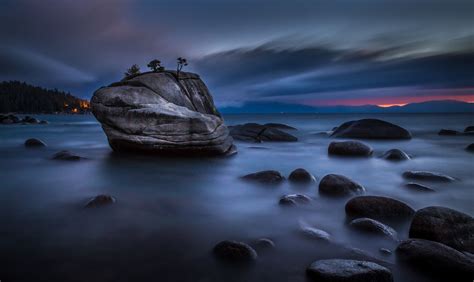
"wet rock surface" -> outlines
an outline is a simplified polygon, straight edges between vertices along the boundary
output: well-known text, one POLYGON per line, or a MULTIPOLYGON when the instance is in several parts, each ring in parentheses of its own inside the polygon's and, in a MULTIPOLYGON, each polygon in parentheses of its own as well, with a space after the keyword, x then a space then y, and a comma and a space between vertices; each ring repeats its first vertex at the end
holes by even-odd
POLYGON ((402 174, 403 177, 407 179, 418 180, 432 181, 439 182, 451 182, 456 180, 452 177, 441 173, 436 172, 424 171, 407 171, 402 174))
POLYGON ((46 143, 39 139, 35 138, 29 138, 31 139, 27 139, 24 143, 25 147, 34 148, 45 147, 47 146, 46 143))
POLYGON ((392 149, 387 151, 382 155, 382 159, 383 158, 390 161, 398 161, 409 160, 410 158, 410 156, 403 151, 399 149, 392 149))
POLYGON ((374 220, 370 218, 359 218, 352 220, 349 224, 350 227, 359 231, 373 234, 385 236, 394 240, 397 240, 397 233, 393 228, 378 221, 374 220))
POLYGON ((66 150, 62 150, 54 154, 54 155, 50 158, 54 160, 73 161, 78 161, 84 158, 82 157, 81 157, 71 152, 66 150))
POLYGON ((373 139, 411 139, 411 135, 409 131, 399 126, 382 120, 376 119, 362 119, 347 122, 343 124, 336 128, 331 136, 335 137, 346 138, 373 139))
POLYGON ((308 184, 316 181, 316 178, 310 173, 306 170, 302 168, 298 168, 291 172, 288 178, 289 181, 296 184, 308 184))
POLYGON ((256 251, 250 246, 246 243, 228 240, 219 242, 213 249, 213 252, 216 257, 222 260, 230 262, 251 262, 256 260, 258 256, 256 251))
POLYGON ((279 203, 280 205, 285 206, 289 206, 306 205, 310 203, 311 203, 311 198, 308 197, 308 196, 301 194, 289 194, 280 198, 279 203))
MULTIPOLYGON (((402 242, 396 249, 397 258, 401 261, 418 270, 422 270, 428 274, 434 274, 452 278, 457 276, 457 279, 463 278, 474 279, 474 260, 470 257, 450 247, 440 243, 432 241, 420 239, 409 239, 402 242)), ((456 280, 460 282, 464 280, 456 280)))
POLYGON ((445 129, 441 129, 438 133, 438 135, 443 136, 443 135, 446 136, 454 136, 459 134, 461 133, 455 130, 445 129))
POLYGON ((345 206, 345 210, 347 215, 353 217, 368 217, 377 219, 404 220, 408 220, 415 212, 411 207, 404 203, 395 199, 387 197, 375 196, 359 196, 353 198, 347 202, 345 206))
POLYGON ((421 184, 410 182, 411 183, 407 183, 403 186, 413 191, 420 192, 436 192, 436 190, 427 186, 421 184))
POLYGON ((342 175, 334 174, 328 174, 322 178, 319 184, 319 192, 321 195, 335 197, 340 197, 361 194, 365 192, 365 188, 358 183, 342 175))
POLYGON ((421 209, 416 212, 411 223, 409 234, 410 238, 419 238, 439 242, 461 251, 465 251, 474 253, 474 219, 470 216, 466 214, 446 207, 433 206, 421 209))
POLYGON ((115 203, 116 201, 117 200, 113 197, 109 195, 103 194, 96 196, 86 203, 85 208, 95 208, 104 207, 115 203))
POLYGON ((263 184, 278 184, 284 181, 285 177, 281 175, 281 173, 277 171, 273 170, 264 170, 266 171, 262 171, 245 175, 245 176, 240 177, 244 180, 253 182, 257 182, 263 184))
POLYGON ((364 281, 371 282, 369 281, 378 282, 393 282, 393 275, 389 269, 373 262, 355 260, 335 259, 329 259, 325 260, 319 260, 314 262, 307 268, 306 272, 308 276, 312 281, 327 282, 364 281))
POLYGON ((373 149, 369 146, 361 142, 357 141, 346 141, 336 142, 336 141, 330 143, 328 147, 328 154, 331 155, 343 156, 354 157, 368 157, 372 155, 373 149))
POLYGON ((266 141, 271 142, 294 142, 298 140, 296 137, 280 129, 281 127, 270 126, 253 123, 247 123, 239 125, 229 126, 231 136, 236 140, 254 142, 262 142, 266 141))

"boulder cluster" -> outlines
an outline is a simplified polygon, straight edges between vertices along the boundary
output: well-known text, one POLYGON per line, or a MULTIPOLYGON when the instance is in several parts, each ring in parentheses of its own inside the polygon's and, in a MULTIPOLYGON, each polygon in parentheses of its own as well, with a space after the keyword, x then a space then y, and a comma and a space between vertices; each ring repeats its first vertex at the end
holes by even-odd
POLYGON ((0 114, 0 124, 6 125, 13 124, 33 125, 38 124, 48 124, 48 122, 44 120, 39 120, 33 117, 27 116, 25 116, 22 118, 15 115, 11 114, 6 115, 0 114))

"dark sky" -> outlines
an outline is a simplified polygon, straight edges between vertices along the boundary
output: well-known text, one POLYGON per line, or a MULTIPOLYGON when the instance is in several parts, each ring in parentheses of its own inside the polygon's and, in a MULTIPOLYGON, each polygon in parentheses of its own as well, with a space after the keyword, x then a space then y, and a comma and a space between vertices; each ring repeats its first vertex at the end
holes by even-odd
POLYGON ((293 0, 289 1, 273 0, 236 1, 232 0, 147 0, 41 0, 0 0, 0 80, 21 80, 42 86, 67 90, 78 96, 90 97, 95 89, 121 78, 125 69, 135 62, 145 69, 148 60, 159 58, 167 68, 174 68, 176 56, 186 56, 190 62, 188 70, 198 72, 209 86, 219 106, 240 105, 246 102, 271 101, 320 105, 349 104, 392 104, 447 98, 474 102, 474 1, 446 0, 442 1, 366 0, 348 1, 293 0))

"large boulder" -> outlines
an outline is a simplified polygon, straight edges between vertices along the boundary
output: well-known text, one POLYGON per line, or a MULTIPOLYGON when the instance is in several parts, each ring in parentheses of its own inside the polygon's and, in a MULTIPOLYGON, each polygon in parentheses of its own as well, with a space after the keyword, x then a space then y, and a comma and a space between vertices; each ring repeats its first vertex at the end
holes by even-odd
POLYGON ((359 196, 353 198, 347 202, 345 206, 345 210, 347 215, 353 217, 368 217, 377 219, 381 219, 404 220, 410 218, 415 212, 411 207, 404 203, 400 201, 391 198, 378 196, 359 196))
POLYGON ((365 189, 362 185, 342 175, 334 174, 328 174, 322 178, 319 184, 319 192, 321 195, 334 197, 343 196, 347 196, 359 194, 364 193, 365 189))
POLYGON ((269 125, 267 124, 263 125, 255 123, 248 123, 244 124, 229 126, 231 136, 237 140, 243 141, 260 142, 264 141, 283 142, 294 142, 298 140, 297 137, 283 131, 281 128, 274 125, 269 125))
POLYGON ((410 238, 419 238, 439 242, 461 251, 465 251, 474 253, 474 220, 471 216, 449 208, 436 206, 432 206, 421 209, 416 212, 411 224, 409 234, 410 238))
POLYGON ((314 262, 307 268, 306 272, 312 281, 323 282, 347 282, 351 281, 356 282, 393 282, 393 275, 389 269, 373 262, 356 260, 334 259, 328 259, 324 260, 319 260, 314 262))
POLYGON ((360 120, 350 121, 345 123, 341 125, 335 129, 331 136, 335 137, 346 138, 373 139, 411 139, 411 135, 409 131, 399 126, 382 120, 376 119, 362 119, 360 120))
POLYGON ((453 279, 455 276, 459 279, 463 278, 467 278, 470 280, 458 280, 454 279, 453 281, 472 281, 474 278, 474 260, 469 256, 450 247, 440 243, 432 241, 420 239, 409 239, 403 242, 396 248, 397 257, 400 261, 405 263, 412 267, 426 271, 426 273, 439 275, 453 279))
POLYGON ((175 73, 167 71, 163 72, 151 72, 127 78, 121 81, 99 89, 94 94, 91 100, 91 109, 107 136, 110 145, 114 151, 137 151, 169 155, 222 155, 233 151, 232 140, 221 116, 215 107, 210 92, 202 80, 196 74, 181 72, 178 80, 175 73))
POLYGON ((370 146, 358 141, 344 141, 340 142, 331 142, 328 147, 328 154, 331 155, 343 156, 360 157, 368 157, 372 155, 373 150, 370 146))

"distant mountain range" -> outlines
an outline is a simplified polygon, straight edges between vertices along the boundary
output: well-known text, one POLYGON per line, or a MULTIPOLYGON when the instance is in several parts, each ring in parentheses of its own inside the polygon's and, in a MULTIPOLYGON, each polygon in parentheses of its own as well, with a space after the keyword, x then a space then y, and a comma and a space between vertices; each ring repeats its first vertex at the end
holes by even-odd
POLYGON ((432 101, 408 104, 403 106, 382 107, 375 105, 351 106, 312 106, 271 102, 267 103, 263 102, 257 102, 247 103, 240 107, 224 107, 219 109, 221 113, 225 114, 244 113, 250 113, 254 114, 261 113, 263 114, 268 113, 336 113, 474 113, 474 103, 470 103, 452 100, 439 100, 437 101, 432 101))
POLYGON ((78 98, 66 92, 55 89, 47 89, 40 87, 30 85, 24 82, 14 81, 5 81, 0 83, 0 113, 84 113, 89 111, 89 101, 78 98))

